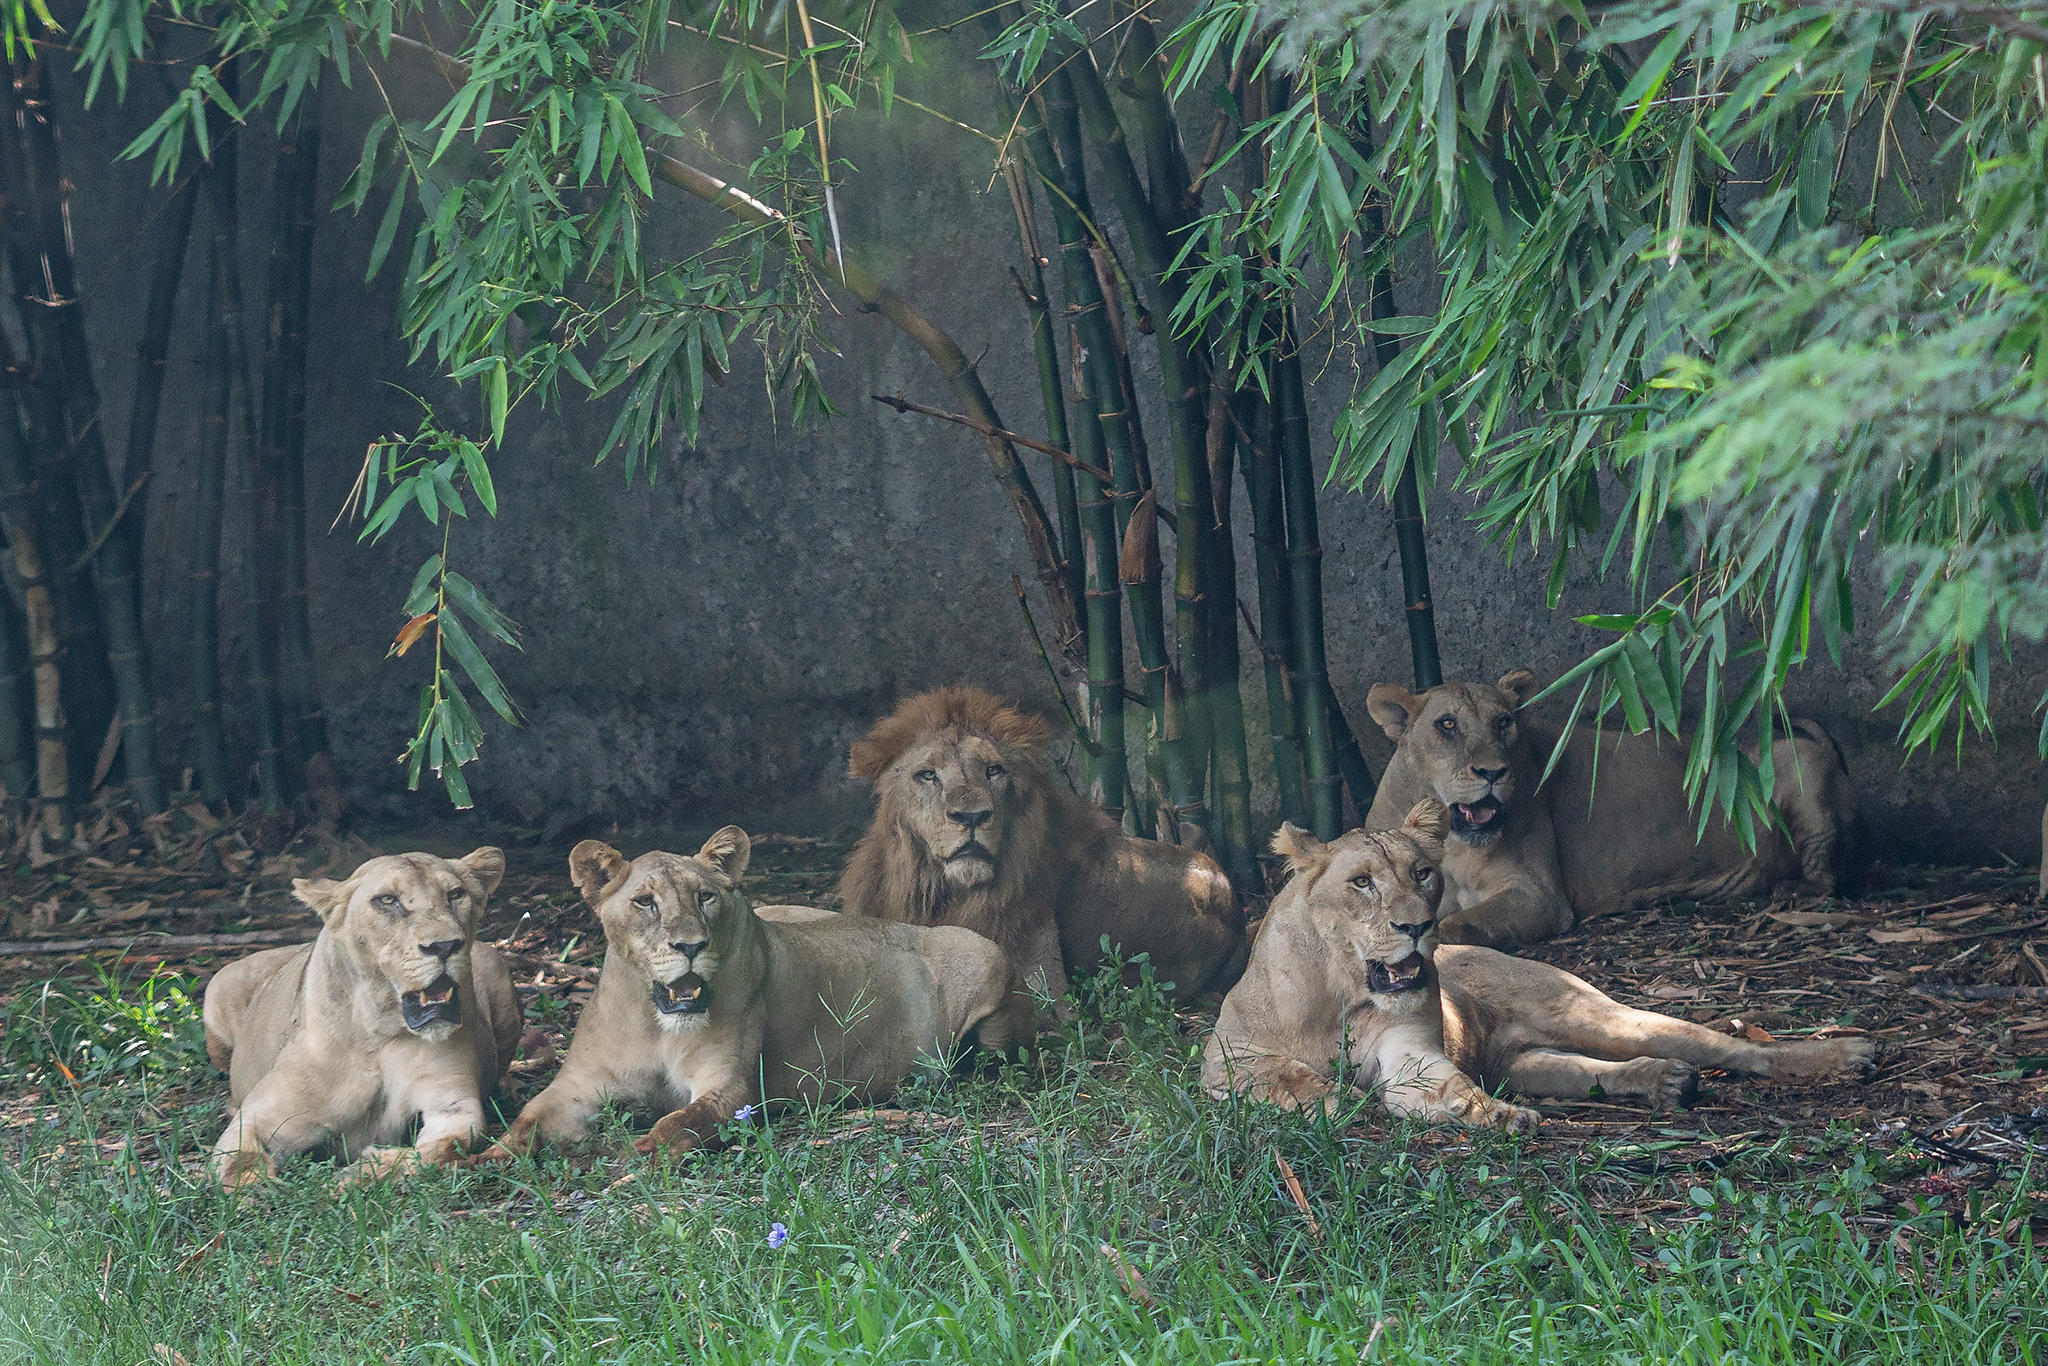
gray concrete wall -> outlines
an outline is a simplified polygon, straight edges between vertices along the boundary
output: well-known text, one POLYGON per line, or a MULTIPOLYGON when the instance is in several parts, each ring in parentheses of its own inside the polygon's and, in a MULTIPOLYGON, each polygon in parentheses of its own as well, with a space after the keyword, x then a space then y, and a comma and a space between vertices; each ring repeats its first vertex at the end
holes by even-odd
MULTIPOLYGON (((652 484, 591 460, 613 414, 607 404, 517 413, 496 473, 503 513, 457 526, 453 561, 525 628, 524 652, 498 651, 499 667, 527 718, 517 729, 490 719, 483 761, 469 770, 482 815, 555 833, 597 825, 827 827, 864 816, 865 795, 843 775, 846 744, 903 694, 968 679, 1049 708, 1051 689, 1023 631, 1009 577, 1030 572, 1015 519, 970 434, 870 403, 872 392, 950 403, 926 356, 882 319, 839 298, 823 377, 844 415, 798 430, 764 400, 760 361, 747 355, 709 403, 696 449, 671 449, 652 484)), ((425 662, 384 659, 411 573, 435 545, 416 523, 372 547, 328 527, 372 439, 416 424, 411 388, 475 429, 476 403, 409 360, 395 320, 395 268, 367 286, 361 278, 377 215, 325 219, 316 248, 308 468, 314 618, 337 757, 354 804, 384 822, 444 815, 438 791, 407 797, 399 765, 425 662)), ((1013 218, 987 143, 902 109, 887 126, 848 119, 834 148, 861 169, 840 200, 847 242, 951 331, 982 372, 1007 422, 1041 431, 1035 376, 1008 267, 1018 256, 1013 218)), ((2044 672, 2039 649, 1998 664, 1999 749, 1971 738, 1962 759, 1923 756, 1901 767, 1891 717, 1870 712, 1886 685, 1865 639, 1839 673, 1823 661, 1804 673, 1797 699, 1841 739, 1885 848, 1898 857, 2036 859, 2047 778, 2034 756, 2031 711, 2044 672)), ((1625 586, 1578 573, 1557 612, 1543 604, 1547 564, 1484 544, 1464 518, 1474 505, 1446 476, 1433 498, 1429 540, 1445 672, 1491 679, 1515 665, 1558 672, 1599 642, 1573 615, 1626 603, 1625 586)), ((146 77, 125 109, 103 100, 65 128, 76 242, 113 450, 122 450, 141 301, 156 244, 145 219, 162 201, 142 165, 111 160, 161 107, 146 77)), ((1331 490, 1321 500, 1331 665, 1338 692, 1378 771, 1390 749, 1363 712, 1372 682, 1410 679, 1389 513, 1378 500, 1331 490)), ((163 574, 189 541, 203 266, 196 248, 181 302, 151 507, 148 603, 169 756, 182 755, 186 589, 163 574)), ((359 75, 355 92, 329 81, 321 184, 330 199, 355 163, 375 92, 359 75)), ((269 143, 259 132, 243 160, 245 288, 260 301, 269 143)), ((649 233, 677 251, 724 226, 708 209, 661 187, 649 233)), ((1331 422, 1357 377, 1342 357, 1311 376, 1313 427, 1326 460, 1331 422)), ((962 65, 928 67, 916 97, 991 122, 962 65)), ((429 110, 439 82, 387 67, 394 98, 429 110)), ((222 612, 231 672, 239 676, 242 617, 232 603, 222 612)), ((1247 647, 1247 712, 1257 723, 1264 697, 1247 647)), ((741 139, 713 131, 727 155, 744 155, 741 139)), ((1860 619, 1882 617, 1873 591, 1860 619)))

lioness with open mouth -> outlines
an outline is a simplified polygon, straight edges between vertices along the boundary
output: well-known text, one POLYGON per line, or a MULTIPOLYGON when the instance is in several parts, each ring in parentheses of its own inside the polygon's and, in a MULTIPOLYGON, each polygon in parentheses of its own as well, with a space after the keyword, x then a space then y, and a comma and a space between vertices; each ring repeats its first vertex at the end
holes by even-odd
POLYGON ((484 1129, 483 1102, 511 1063, 521 1031, 521 1012, 508 967, 491 947, 473 942, 482 909, 504 874, 502 851, 484 846, 458 861, 417 853, 372 858, 343 881, 296 879, 294 895, 321 915, 324 928, 311 944, 259 951, 220 970, 206 988, 203 1016, 209 1057, 230 1076, 233 1110, 215 1147, 214 1170, 232 1187, 275 1173, 276 1158, 297 1153, 355 1157, 361 1174, 378 1174, 412 1159, 445 1166, 458 1162, 461 1142, 484 1129), (413 1149, 387 1147, 401 1142, 416 1117, 421 1124, 413 1149))
POLYGON ((1294 1108, 1339 1109, 1355 1090, 1376 1086, 1393 1114, 1528 1132, 1540 1117, 1482 1090, 1504 1084, 1527 1096, 1584 1099, 1596 1088, 1608 1096, 1641 1096, 1660 1108, 1689 1101, 1703 1066, 1769 1077, 1818 1074, 1868 1065, 1874 1047, 1863 1037, 1755 1044, 1683 1020, 1623 1006, 1568 972, 1478 946, 1438 946, 1434 934, 1446 883, 1440 868, 1451 819, 1442 803, 1428 797, 1414 805, 1399 829, 1352 832, 1327 845, 1289 824, 1274 838, 1292 876, 1271 907, 1243 978, 1227 997, 1204 1055, 1203 1086, 1217 1099, 1233 1093, 1294 1108))
POLYGON ((584 840, 570 854, 571 877, 603 923, 608 946, 596 993, 582 1016, 561 1072, 523 1111, 487 1159, 523 1153, 539 1141, 561 1144, 582 1139, 599 1107, 609 1100, 663 1116, 634 1145, 639 1152, 681 1153, 712 1139, 721 1125, 765 1103, 883 1096, 924 1063, 945 1064, 963 1044, 1002 1055, 1031 1040, 1036 1013, 1012 966, 995 944, 966 929, 906 926, 802 907, 751 907, 738 885, 750 856, 750 840, 739 826, 715 832, 694 858, 653 851, 631 861, 598 840, 584 840))

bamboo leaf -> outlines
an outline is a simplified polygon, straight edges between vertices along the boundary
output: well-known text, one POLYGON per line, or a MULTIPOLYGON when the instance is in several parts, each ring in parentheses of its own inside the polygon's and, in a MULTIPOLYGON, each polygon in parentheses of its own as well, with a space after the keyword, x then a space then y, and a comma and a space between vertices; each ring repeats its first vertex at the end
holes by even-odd
POLYGON ((444 614, 440 622, 442 640, 449 654, 496 713, 508 722, 518 725, 517 714, 497 674, 455 614, 444 614))

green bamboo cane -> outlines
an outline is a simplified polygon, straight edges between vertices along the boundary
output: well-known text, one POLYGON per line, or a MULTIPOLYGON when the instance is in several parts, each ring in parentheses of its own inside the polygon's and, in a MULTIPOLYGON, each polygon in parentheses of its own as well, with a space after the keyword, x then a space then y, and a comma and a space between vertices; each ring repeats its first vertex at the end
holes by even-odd
POLYGON ((1329 689, 1323 627, 1323 598, 1315 480, 1310 447, 1298 339, 1290 306, 1274 368, 1276 431, 1286 508, 1292 615, 1295 629, 1295 671, 1300 683, 1299 697, 1310 817, 1315 835, 1325 841, 1342 833, 1342 778, 1336 767, 1329 721, 1329 689))
MULTIPOLYGON (((63 686, 59 662, 62 646, 32 486, 31 461, 17 414, 19 379, 11 346, 0 336, 6 364, 0 386, 0 519, 21 591, 25 662, 32 676, 32 721, 35 744, 35 792, 46 835, 59 838, 69 829, 70 803, 69 725, 63 706, 63 686)), ((27 797, 26 783, 18 795, 27 797)))
MULTIPOLYGON (((1118 528, 1127 538, 1133 512, 1149 490, 1132 436, 1138 427, 1138 416, 1122 392, 1115 365, 1115 339, 1105 312, 1117 302, 1102 296, 1083 217, 1092 214, 1085 175, 1085 155, 1077 107, 1063 72, 1056 72, 1045 82, 1042 104, 1052 147, 1034 155, 1062 192, 1054 197, 1072 313, 1086 354, 1082 377, 1102 424, 1116 486, 1118 528)), ((1143 692, 1150 715, 1147 737, 1148 767, 1155 768, 1176 816, 1162 833, 1176 839, 1180 819, 1207 830, 1206 756, 1197 753, 1184 725, 1184 698, 1168 651, 1156 557, 1123 553, 1119 561, 1140 659, 1143 692)))
MULTIPOLYGON (((1091 52, 1076 52, 1064 67, 1099 166, 1131 242, 1138 282, 1154 319, 1167 417, 1168 443, 1175 473, 1176 523, 1175 554, 1175 660, 1180 688, 1178 715, 1170 709, 1164 742, 1170 786, 1176 762, 1199 773, 1206 769, 1212 736, 1207 669, 1209 624, 1201 590, 1205 507, 1210 504, 1204 442, 1207 382, 1186 339, 1170 325, 1182 290, 1170 270, 1173 254, 1167 228, 1141 184, 1130 155, 1126 133, 1102 83, 1091 52)), ((1206 829, 1206 803, 1199 812, 1183 813, 1206 829)))
MULTIPOLYGON (((1130 781, 1125 748, 1123 598, 1119 575, 1121 529, 1113 487, 1087 475, 1074 475, 1077 486, 1076 515, 1081 537, 1089 682, 1087 705, 1091 737, 1097 752, 1089 756, 1089 796, 1120 823, 1137 796, 1130 781)), ((1099 377, 1103 356, 1100 296, 1091 264, 1087 261, 1085 233, 1072 205, 1051 195, 1067 311, 1084 337, 1075 344, 1090 354, 1084 368, 1099 377)), ((1122 428, 1119 420, 1104 421, 1090 384, 1076 383, 1071 420, 1051 414, 1065 403, 1055 352, 1049 381, 1045 370, 1050 334, 1040 355, 1041 393, 1048 405, 1048 425, 1071 436, 1070 454, 1099 469, 1112 467, 1105 431, 1122 428)), ((1042 123, 1033 117, 1026 128, 1027 143, 1042 173, 1058 171, 1052 143, 1042 123)))
MULTIPOLYGON (((280 708, 275 676, 272 633, 263 600, 264 564, 275 548, 258 481, 257 445, 261 431, 246 389, 250 368, 243 328, 246 315, 234 246, 239 233, 238 160, 235 138, 219 139, 209 180, 217 217, 215 244, 229 249, 217 257, 221 291, 220 312, 226 332, 229 375, 243 383, 239 431, 229 445, 229 465, 236 485, 244 539, 240 586, 245 618, 248 704, 256 735, 256 763, 259 807, 266 816, 282 812, 284 797, 280 708)), ((217 76, 232 99, 238 88, 238 61, 224 62, 217 76)))
POLYGON ((1264 891, 1263 880, 1251 847, 1251 789, 1248 749, 1244 728, 1236 613, 1237 589, 1231 511, 1231 482, 1237 442, 1230 411, 1230 383, 1220 370, 1212 383, 1206 453, 1212 501, 1202 511, 1204 608, 1213 627, 1207 637, 1213 742, 1211 750, 1211 793, 1215 816, 1213 829, 1216 854, 1235 884, 1243 891, 1264 891))
MULTIPOLYGON (((232 371, 225 294, 221 281, 226 263, 233 261, 233 227, 216 203, 211 212, 206 309, 206 371, 193 498, 194 541, 187 567, 189 602, 188 684, 191 713, 190 753, 202 800, 216 809, 226 806, 230 792, 221 714, 221 681, 218 612, 225 462, 231 434, 232 371)), ((221 172, 221 150, 217 145, 215 166, 208 176, 221 172)))
POLYGON ((1246 435, 1242 472, 1252 518, 1255 574, 1259 603, 1258 640, 1263 661, 1270 735, 1280 819, 1305 827, 1307 821, 1298 707, 1299 688, 1292 669, 1293 630, 1282 481, 1269 401, 1256 390, 1244 390, 1234 400, 1235 425, 1246 435))
POLYGON ((166 810, 167 803, 156 757, 156 708, 138 615, 139 571, 128 539, 115 525, 142 488, 138 485, 119 498, 112 486, 96 389, 69 242, 63 175, 56 138, 55 104, 47 87, 46 63, 30 61, 22 74, 18 112, 34 187, 40 265, 51 296, 38 311, 38 366, 52 366, 62 404, 62 438, 71 451, 76 491, 92 565, 95 601, 120 715, 120 742, 130 794, 146 816, 166 810))
POLYGON ((312 250, 319 215, 318 188, 320 121, 319 91, 307 89, 297 115, 280 139, 273 181, 272 228, 272 314, 276 331, 276 369, 266 363, 265 402, 268 407, 272 382, 282 387, 276 444, 270 453, 281 487, 280 549, 282 606, 281 665, 284 700, 298 760, 307 764, 329 749, 311 629, 304 471, 307 343, 310 308, 312 250))

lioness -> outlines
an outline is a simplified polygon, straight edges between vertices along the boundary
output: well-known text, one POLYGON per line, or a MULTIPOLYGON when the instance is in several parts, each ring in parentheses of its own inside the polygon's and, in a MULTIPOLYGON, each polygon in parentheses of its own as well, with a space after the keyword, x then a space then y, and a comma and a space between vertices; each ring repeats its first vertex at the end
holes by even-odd
POLYGON ((663 1115, 634 1148, 682 1153, 707 1141, 744 1109, 768 1103, 887 1094, 924 1061, 946 1061, 962 1043, 1002 1055, 1031 1040, 1035 1012, 997 946, 967 931, 890 925, 803 907, 751 907, 737 885, 750 857, 749 837, 736 825, 715 832, 694 858, 652 851, 630 862, 596 839, 580 842, 570 854, 571 877, 604 926, 608 947, 596 992, 579 1023, 560 1074, 520 1114, 489 1158, 528 1151, 538 1141, 567 1144, 583 1137, 600 1105, 611 1099, 663 1115))
POLYGON ((1182 995, 1227 988, 1242 969, 1245 951, 1243 917, 1228 878, 1214 860, 1199 851, 1127 836, 1098 809, 1051 777, 1042 759, 1050 727, 977 688, 948 687, 908 699, 851 748, 851 774, 873 782, 879 805, 872 825, 855 850, 837 889, 846 913, 913 924, 964 926, 993 940, 1007 952, 1031 987, 1059 997, 1073 973, 1085 973, 1099 963, 1104 936, 1128 958, 1147 954, 1160 984, 1174 984, 1182 995))
POLYGON ((1565 932, 1578 920, 1678 899, 1723 899, 1764 893, 1803 878, 1799 891, 1824 896, 1835 890, 1837 853, 1853 812, 1844 762, 1825 730, 1811 720, 1793 720, 1791 736, 1774 743, 1774 799, 1793 837, 1762 829, 1752 853, 1729 822, 1715 818, 1702 839, 1683 788, 1685 743, 1578 725, 1550 778, 1538 784, 1560 728, 1519 711, 1538 683, 1532 671, 1516 668, 1493 685, 1447 682, 1419 696, 1392 684, 1378 684, 1368 693, 1368 711, 1397 747, 1364 822, 1368 829, 1393 827, 1419 798, 1435 797, 1451 810, 1450 840, 1443 860, 1450 910, 1437 930, 1441 941, 1509 948, 1565 932))
POLYGON ((1287 824, 1272 843, 1292 875, 1266 917, 1243 979, 1227 998, 1204 1054, 1203 1085, 1217 1099, 1235 1093, 1293 1108, 1341 1108, 1348 1088, 1381 1087, 1384 1105, 1395 1114, 1530 1132, 1537 1113, 1496 1099, 1474 1081, 1539 1097, 1584 1098, 1596 1087, 1609 1096, 1642 1096, 1661 1108, 1690 1100, 1701 1066, 1772 1077, 1815 1074, 1867 1065, 1874 1053, 1869 1040, 1858 1038, 1762 1044, 1740 1040, 1685 1021, 1620 1005, 1580 979, 1551 966, 1478 947, 1436 946, 1437 912, 1446 890, 1439 866, 1451 821, 1443 804, 1425 797, 1396 830, 1354 831, 1327 845, 1287 824))
POLYGON ((483 1101, 511 1063, 521 1032, 521 1012, 509 970, 493 948, 473 942, 482 909, 504 873, 504 855, 486 846, 457 861, 418 853, 372 858, 343 881, 298 879, 295 896, 320 914, 324 927, 311 944, 260 951, 220 969, 207 986, 202 1013, 209 1057, 230 1076, 233 1109, 214 1150, 215 1174, 231 1187, 275 1173, 275 1158, 301 1152, 364 1158, 357 1170, 375 1174, 412 1158, 444 1166, 457 1161, 460 1142, 484 1129, 483 1101), (413 1150, 383 1147, 401 1142, 415 1115, 421 1122, 413 1150))

